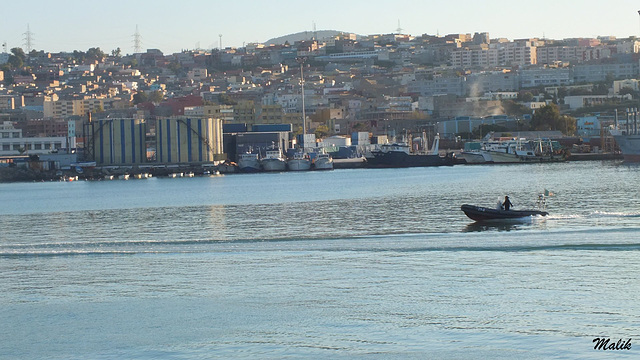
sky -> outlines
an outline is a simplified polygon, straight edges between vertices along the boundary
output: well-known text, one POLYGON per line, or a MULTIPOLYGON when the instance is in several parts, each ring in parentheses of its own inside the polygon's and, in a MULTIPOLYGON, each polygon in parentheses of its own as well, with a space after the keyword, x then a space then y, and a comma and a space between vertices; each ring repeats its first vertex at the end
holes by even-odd
POLYGON ((304 31, 312 32, 314 24, 317 30, 336 30, 364 35, 396 33, 400 23, 402 33, 413 35, 488 32, 491 38, 521 39, 533 37, 555 39, 583 37, 614 36, 621 38, 640 35, 640 3, 636 0, 537 0, 533 1, 459 0, 450 1, 414 0, 381 1, 377 0, 325 0, 321 1, 285 0, 270 1, 256 0, 234 0, 230 1, 210 0, 111 0, 104 1, 56 0, 31 0, 27 2, 1 0, 0 44, 7 43, 7 50, 17 46, 25 49, 27 26, 32 34, 32 49, 52 52, 82 50, 98 47, 107 54, 119 47, 123 54, 134 53, 134 36, 137 26, 143 49, 159 49, 166 54, 198 48, 238 47, 254 42, 264 42, 272 38, 304 31))

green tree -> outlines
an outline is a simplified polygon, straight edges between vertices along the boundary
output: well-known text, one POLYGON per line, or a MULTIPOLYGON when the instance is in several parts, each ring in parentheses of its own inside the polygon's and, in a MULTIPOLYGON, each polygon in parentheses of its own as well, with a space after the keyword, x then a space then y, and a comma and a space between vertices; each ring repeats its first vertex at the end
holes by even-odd
POLYGON ((164 96, 163 97, 163 93, 160 91, 152 91, 148 96, 148 101, 155 102, 153 103, 158 103, 162 101, 164 96))
POLYGON ((77 62, 75 63, 84 63, 84 62, 86 58, 86 53, 81 51, 75 50, 74 50, 72 55, 74 60, 77 62))
POLYGON ((133 95, 133 103, 136 104, 137 104, 149 101, 148 95, 145 92, 141 91, 133 95))
POLYGON ((119 58, 121 57, 121 51, 120 47, 117 48, 111 51, 111 55, 114 57, 119 58))
POLYGON ((531 92, 527 91, 523 92, 518 94, 518 100, 524 102, 530 102, 533 100, 534 96, 531 92))
POLYGON ((326 138, 329 134, 329 130, 328 126, 324 125, 319 125, 315 130, 315 134, 316 138, 321 139, 322 139, 326 138))
POLYGON ((19 58, 24 62, 26 59, 26 55, 23 50, 24 49, 16 47, 11 49, 11 53, 15 56, 19 58))
POLYGON ((86 60, 91 61, 96 61, 96 60, 101 62, 104 59, 105 55, 103 51, 98 47, 94 48, 91 48, 87 50, 86 55, 86 60))
POLYGON ((515 116, 519 117, 525 114, 532 114, 531 109, 527 107, 512 100, 504 100, 501 102, 503 107, 504 112, 506 115, 515 116))
POLYGON ((554 104, 549 104, 538 109, 534 114, 531 121, 531 126, 532 130, 544 131, 547 130, 558 130, 568 135, 575 133, 576 127, 576 119, 570 116, 560 114, 558 106, 554 104))
POLYGON ((21 48, 12 48, 11 51, 11 55, 9 56, 8 63, 11 67, 13 69, 19 69, 23 67, 26 60, 26 56, 24 52, 21 48))

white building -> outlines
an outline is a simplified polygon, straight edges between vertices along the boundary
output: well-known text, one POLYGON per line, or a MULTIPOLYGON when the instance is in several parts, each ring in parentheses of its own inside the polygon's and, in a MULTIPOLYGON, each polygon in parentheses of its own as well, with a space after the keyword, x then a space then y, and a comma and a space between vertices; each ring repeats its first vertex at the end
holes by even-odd
POLYGON ((608 100, 613 99, 619 99, 632 100, 632 96, 629 94, 621 96, 617 95, 598 95, 576 96, 568 96, 564 97, 564 103, 570 107, 570 109, 577 109, 582 107, 598 105, 605 104, 608 100))
POLYGON ((15 129, 12 123, 8 121, 6 121, 0 125, 0 155, 7 156, 24 154, 28 155, 35 154, 46 154, 62 148, 67 148, 67 137, 22 137, 22 129, 15 129))
POLYGON ((632 79, 626 79, 624 80, 617 80, 613 82, 613 94, 615 95, 619 95, 620 91, 624 88, 629 88, 633 90, 634 91, 639 91, 640 89, 640 80, 632 79))

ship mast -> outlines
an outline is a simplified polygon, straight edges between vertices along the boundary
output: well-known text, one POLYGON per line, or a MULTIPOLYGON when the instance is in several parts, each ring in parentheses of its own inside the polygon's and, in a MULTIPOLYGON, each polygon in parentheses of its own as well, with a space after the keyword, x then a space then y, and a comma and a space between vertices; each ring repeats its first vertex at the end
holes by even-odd
POLYGON ((301 142, 301 145, 304 150, 305 147, 306 124, 305 101, 304 88, 304 84, 303 65, 306 60, 306 58, 304 57, 300 57, 296 59, 300 65, 301 79, 301 84, 302 106, 302 120, 303 130, 301 142))

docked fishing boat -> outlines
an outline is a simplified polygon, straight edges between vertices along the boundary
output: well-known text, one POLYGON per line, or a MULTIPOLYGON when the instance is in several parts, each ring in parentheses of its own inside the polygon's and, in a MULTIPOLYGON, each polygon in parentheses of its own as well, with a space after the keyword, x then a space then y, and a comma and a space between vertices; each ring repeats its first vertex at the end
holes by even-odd
POLYGON ((453 160, 447 157, 443 157, 438 154, 439 136, 436 134, 432 149, 427 152, 423 150, 418 152, 412 151, 412 146, 405 142, 399 143, 385 144, 381 145, 378 149, 371 151, 371 156, 367 156, 367 167, 384 167, 393 168, 416 167, 438 166, 447 165, 453 165, 453 160))
POLYGON ((259 172, 261 169, 259 158, 257 154, 247 152, 239 155, 238 162, 238 170, 241 172, 259 172))
POLYGON ((479 150, 471 150, 469 151, 464 151, 460 152, 460 154, 467 164, 481 164, 494 162, 491 156, 487 151, 479 150))
POLYGON ((313 166, 315 170, 333 170, 334 166, 333 159, 330 154, 327 153, 323 150, 321 150, 316 156, 313 161, 313 166))
POLYGON ((270 148, 265 151, 265 156, 261 160, 262 169, 265 171, 285 171, 287 167, 286 160, 282 153, 281 149, 274 146, 270 148))
POLYGON ((295 152, 292 157, 287 160, 287 166, 288 170, 293 171, 303 171, 310 170, 311 166, 311 161, 309 155, 301 150, 295 152))
POLYGON ((568 160, 566 154, 560 149, 555 149, 551 140, 539 140, 526 141, 520 140, 508 142, 496 147, 482 150, 490 155, 494 163, 520 163, 543 162, 559 162, 568 160))
POLYGON ((465 213, 465 215, 473 220, 478 221, 512 220, 525 218, 535 216, 544 216, 548 215, 548 212, 540 210, 514 210, 510 209, 508 210, 484 207, 473 205, 463 204, 460 209, 465 213))

